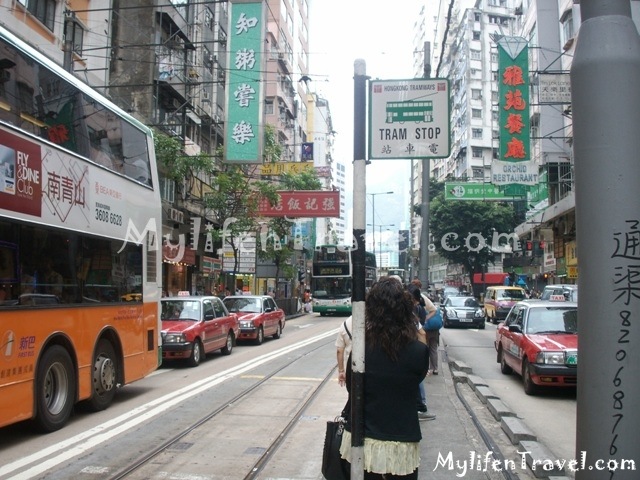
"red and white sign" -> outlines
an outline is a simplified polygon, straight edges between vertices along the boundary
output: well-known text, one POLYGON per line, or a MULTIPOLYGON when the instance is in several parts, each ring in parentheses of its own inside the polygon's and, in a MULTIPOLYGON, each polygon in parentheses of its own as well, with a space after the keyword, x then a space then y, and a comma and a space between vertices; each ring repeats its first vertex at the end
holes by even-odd
POLYGON ((340 192, 337 190, 333 191, 282 191, 278 192, 279 198, 279 203, 272 207, 268 199, 262 199, 259 204, 257 213, 259 216, 272 217, 278 217, 282 216, 303 218, 314 217, 340 217, 339 196, 340 192))

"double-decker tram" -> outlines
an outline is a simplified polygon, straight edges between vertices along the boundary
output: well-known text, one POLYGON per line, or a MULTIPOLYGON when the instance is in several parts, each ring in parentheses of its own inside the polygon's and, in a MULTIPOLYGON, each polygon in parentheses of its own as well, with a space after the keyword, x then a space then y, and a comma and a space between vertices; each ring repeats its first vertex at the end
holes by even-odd
POLYGON ((76 403, 81 402, 92 411, 108 408, 118 387, 144 377, 158 367, 161 356, 159 306, 161 287, 161 252, 156 228, 161 228, 161 202, 152 134, 149 129, 0 26, 0 262, 0 427, 24 420, 33 420, 44 431, 54 431, 65 425, 76 403))

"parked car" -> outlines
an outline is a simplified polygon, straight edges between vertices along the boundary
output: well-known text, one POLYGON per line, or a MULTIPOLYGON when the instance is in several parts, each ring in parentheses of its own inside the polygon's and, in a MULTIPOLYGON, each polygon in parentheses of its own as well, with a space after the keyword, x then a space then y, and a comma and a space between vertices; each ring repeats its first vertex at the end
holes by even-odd
POLYGON ((238 315, 240 332, 238 338, 240 340, 252 340, 258 345, 263 343, 265 336, 271 336, 276 339, 280 338, 285 325, 285 314, 284 310, 278 307, 274 299, 267 295, 245 295, 241 296, 228 296, 224 298, 223 302, 229 311, 238 315))
POLYGON ((489 286, 484 296, 484 304, 485 318, 487 322, 496 323, 505 319, 514 304, 518 301, 526 299, 526 293, 523 288, 514 286, 489 286))
POLYGON ((208 353, 219 350, 225 355, 230 355, 239 335, 239 324, 237 315, 228 311, 221 300, 214 296, 178 296, 161 298, 162 342, 162 356, 164 360, 175 359, 186 359, 191 366, 197 366, 208 353))
POLYGON ((531 395, 536 394, 541 386, 555 386, 566 387, 575 386, 577 381, 578 339, 577 303, 564 301, 524 300, 515 304, 504 322, 498 325, 496 332, 495 346, 497 353, 497 359, 503 374, 517 373, 522 376, 525 393, 531 395))
POLYGON ((442 305, 443 326, 446 328, 453 326, 457 326, 476 327, 481 329, 485 329, 485 324, 484 313, 478 301, 472 296, 448 296, 442 305))
POLYGON ((578 302, 578 286, 574 284, 555 284, 545 286, 542 292, 540 299, 543 300, 549 300, 552 295, 563 295, 567 301, 578 302))

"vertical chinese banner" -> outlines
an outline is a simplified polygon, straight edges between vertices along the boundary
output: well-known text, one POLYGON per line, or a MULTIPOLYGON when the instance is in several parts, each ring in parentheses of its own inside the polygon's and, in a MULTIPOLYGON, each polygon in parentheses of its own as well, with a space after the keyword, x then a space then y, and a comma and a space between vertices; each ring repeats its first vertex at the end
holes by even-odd
POLYGON ((499 123, 500 139, 499 158, 492 163, 492 184, 497 185, 507 185, 514 184, 533 185, 538 183, 538 168, 534 161, 531 161, 530 148, 529 84, 528 57, 527 40, 521 37, 502 37, 498 40, 499 64, 498 76, 499 86, 499 123))
POLYGON ((230 24, 228 29, 229 67, 226 83, 226 109, 224 161, 228 163, 262 163, 263 123, 263 86, 262 77, 264 59, 265 15, 262 1, 231 0, 230 24))
POLYGON ((530 159, 529 120, 529 90, 528 67, 528 52, 526 40, 520 37, 504 37, 498 41, 499 61, 499 83, 500 113, 499 117, 500 133, 500 159, 506 161, 524 161, 530 159))

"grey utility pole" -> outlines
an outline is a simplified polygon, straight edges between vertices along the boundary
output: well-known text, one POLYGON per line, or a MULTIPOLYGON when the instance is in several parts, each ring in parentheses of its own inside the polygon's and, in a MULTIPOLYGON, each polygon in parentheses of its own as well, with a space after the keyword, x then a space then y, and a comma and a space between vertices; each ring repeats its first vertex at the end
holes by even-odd
MULTIPOLYGON (((429 263, 429 202, 430 158, 426 158, 422 160, 421 191, 421 216, 422 220, 420 240, 419 261, 419 277, 424 289, 429 290, 429 276, 428 271, 429 263)), ((424 78, 430 78, 431 73, 430 54, 430 42, 424 42, 424 78)))
POLYGON ((352 446, 351 479, 362 480, 364 476, 364 393, 365 349, 365 272, 366 198, 366 103, 367 86, 366 65, 364 60, 358 58, 354 63, 354 181, 353 214, 353 233, 354 249, 352 253, 353 270, 352 317, 352 373, 350 397, 351 401, 351 424, 352 446))
POLYGON ((578 462, 576 480, 639 479, 640 443, 637 436, 640 424, 640 272, 640 137, 640 91, 635 83, 640 77, 640 37, 631 16, 630 0, 582 0, 581 5, 582 20, 571 70, 572 112, 574 139, 577 235, 579 259, 579 359, 578 363, 576 455, 578 462), (626 461, 635 461, 634 470, 626 461))

